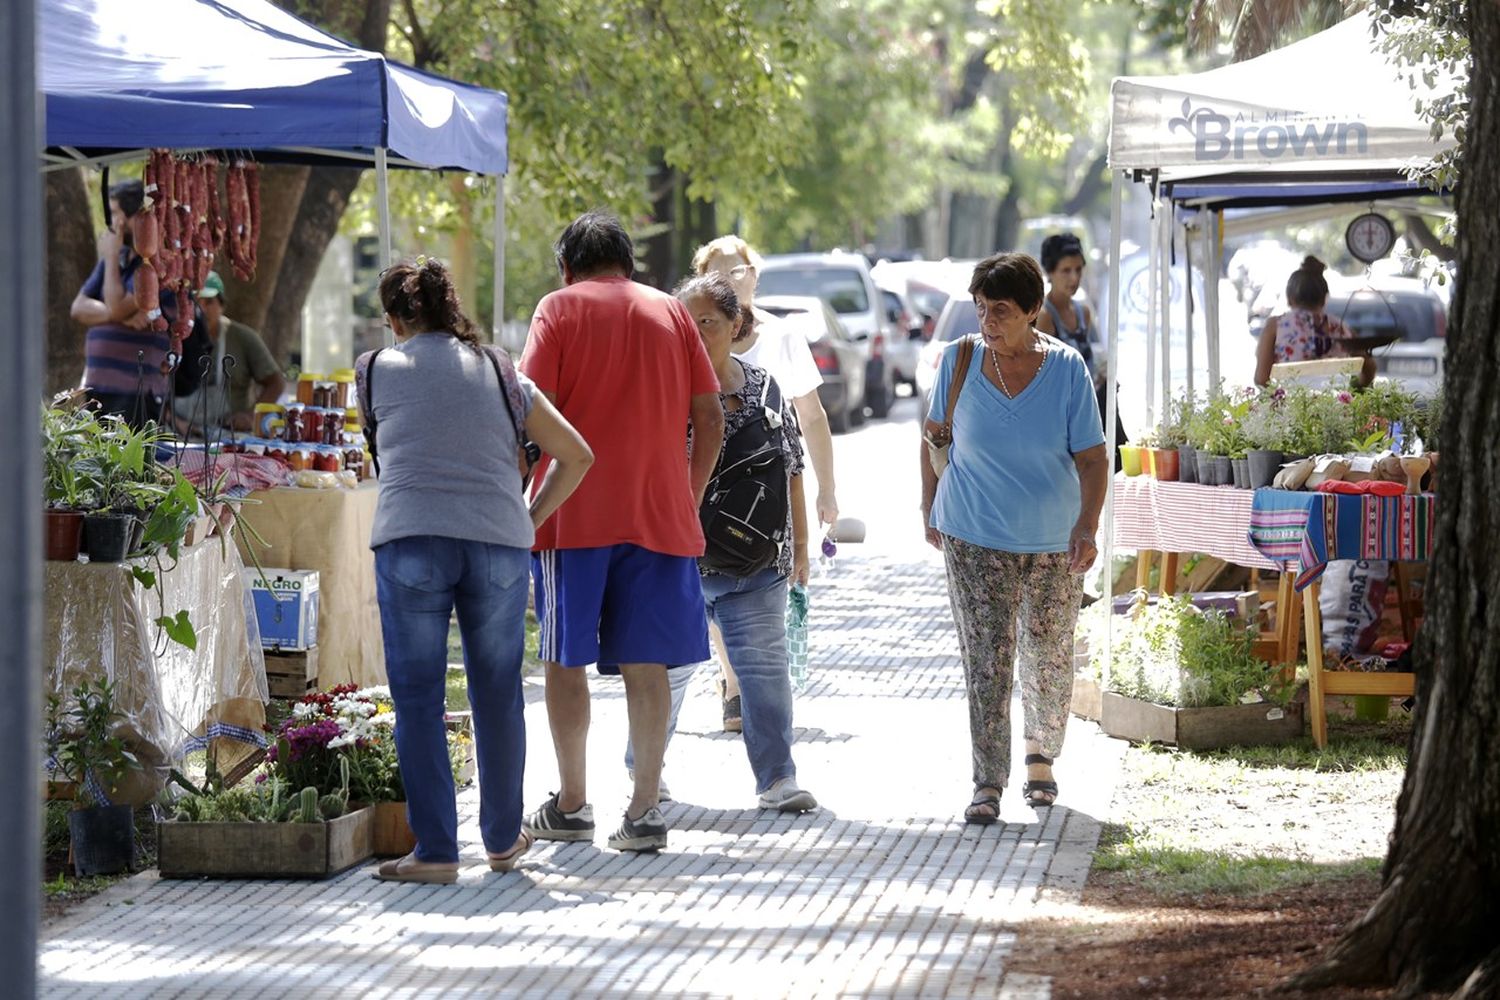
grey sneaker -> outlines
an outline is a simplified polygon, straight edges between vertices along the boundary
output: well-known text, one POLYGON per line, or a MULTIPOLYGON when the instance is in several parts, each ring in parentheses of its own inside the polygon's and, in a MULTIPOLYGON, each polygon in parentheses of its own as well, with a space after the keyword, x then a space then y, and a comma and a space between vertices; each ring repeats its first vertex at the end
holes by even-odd
POLYGON ((651 807, 640 817, 633 820, 626 816, 618 829, 607 841, 608 847, 619 851, 654 852, 667 848, 668 831, 665 819, 657 807, 651 807))
POLYGON ((793 778, 783 778, 759 796, 759 807, 765 809, 773 809, 787 813, 803 813, 817 808, 817 801, 811 793, 799 787, 793 778))
MULTIPOLYGON (((668 803, 673 801, 669 788, 664 778, 659 778, 658 797, 660 803, 668 803)), ((627 774, 632 784, 634 783, 634 773, 633 769, 627 769, 627 774)))
POLYGON ((591 841, 596 830, 591 805, 586 804, 573 812, 565 813, 558 806, 558 793, 554 793, 543 805, 523 819, 523 829, 537 840, 572 841, 591 841))

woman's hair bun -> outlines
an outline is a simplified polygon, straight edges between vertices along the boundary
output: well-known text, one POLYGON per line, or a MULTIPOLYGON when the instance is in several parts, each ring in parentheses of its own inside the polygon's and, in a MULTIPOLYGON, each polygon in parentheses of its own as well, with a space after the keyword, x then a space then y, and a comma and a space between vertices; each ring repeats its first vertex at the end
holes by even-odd
POLYGON ((1326 265, 1314 256, 1310 255, 1305 257, 1301 265, 1302 270, 1310 271, 1321 275, 1326 269, 1326 265))

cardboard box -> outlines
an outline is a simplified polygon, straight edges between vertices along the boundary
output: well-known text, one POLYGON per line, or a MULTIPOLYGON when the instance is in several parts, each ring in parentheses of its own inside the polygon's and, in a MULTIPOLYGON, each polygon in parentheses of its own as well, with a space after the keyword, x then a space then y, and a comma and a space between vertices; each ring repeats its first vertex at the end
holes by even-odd
POLYGON ((252 597, 259 625, 262 647, 269 649, 292 651, 304 651, 316 644, 320 604, 319 573, 315 571, 267 568, 263 572, 248 567, 244 572, 252 597))

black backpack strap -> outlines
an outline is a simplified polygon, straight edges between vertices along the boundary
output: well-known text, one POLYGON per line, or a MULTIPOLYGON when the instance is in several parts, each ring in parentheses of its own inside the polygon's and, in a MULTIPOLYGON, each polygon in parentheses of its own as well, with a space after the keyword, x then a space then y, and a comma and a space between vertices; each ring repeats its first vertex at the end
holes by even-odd
POLYGON ((380 473, 377 439, 377 420, 373 407, 373 383, 376 364, 379 354, 386 348, 379 348, 372 353, 366 365, 364 376, 363 408, 364 412, 364 434, 367 446, 377 477, 380 473))
MULTIPOLYGON (((507 378, 502 367, 497 348, 487 346, 482 348, 496 374, 501 397, 513 426, 518 444, 525 452, 528 463, 528 470, 523 475, 523 486, 530 480, 530 469, 540 458, 540 448, 527 437, 524 424, 517 414, 512 399, 513 389, 518 400, 521 392, 514 378, 507 378)), ((508 356, 505 368, 511 368, 508 356)))

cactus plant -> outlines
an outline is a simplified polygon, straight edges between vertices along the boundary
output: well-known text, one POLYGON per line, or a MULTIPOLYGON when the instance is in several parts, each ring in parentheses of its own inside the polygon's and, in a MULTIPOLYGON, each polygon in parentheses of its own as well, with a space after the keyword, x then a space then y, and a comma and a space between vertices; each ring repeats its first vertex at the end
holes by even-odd
POLYGON ((293 822, 308 823, 320 822, 318 790, 311 785, 301 790, 296 811, 293 817, 293 822))

